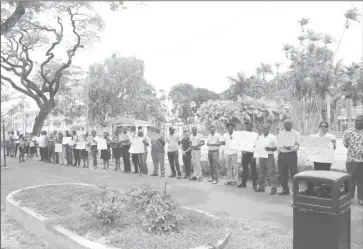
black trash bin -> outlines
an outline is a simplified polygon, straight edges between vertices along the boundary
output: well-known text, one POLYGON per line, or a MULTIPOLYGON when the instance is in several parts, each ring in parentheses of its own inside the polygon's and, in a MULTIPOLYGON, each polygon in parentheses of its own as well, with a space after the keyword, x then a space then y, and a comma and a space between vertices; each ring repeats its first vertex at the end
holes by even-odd
POLYGON ((351 233, 351 197, 350 193, 351 189, 351 182, 350 175, 344 173, 328 171, 306 171, 295 175, 293 181, 294 186, 293 201, 293 249, 350 249, 351 233), (310 188, 303 190, 308 184, 310 188))

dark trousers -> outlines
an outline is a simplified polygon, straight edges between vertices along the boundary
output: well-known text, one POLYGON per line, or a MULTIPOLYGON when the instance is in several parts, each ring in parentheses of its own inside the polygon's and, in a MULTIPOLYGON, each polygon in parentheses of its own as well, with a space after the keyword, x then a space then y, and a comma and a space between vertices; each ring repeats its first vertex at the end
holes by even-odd
POLYGON ((257 186, 257 174, 256 159, 253 157, 253 153, 249 152, 243 152, 242 155, 242 165, 243 169, 242 178, 242 184, 246 184, 246 183, 248 179, 248 168, 249 164, 251 166, 251 170, 252 176, 253 186, 257 186))
POLYGON ((53 143, 49 144, 48 143, 48 148, 47 153, 48 157, 48 161, 53 162, 55 162, 55 144, 53 143))
POLYGON ((121 152, 123 160, 124 167, 124 171, 127 172, 131 172, 130 154, 129 152, 130 146, 130 145, 127 146, 122 146, 122 152, 121 152))
POLYGON ((73 151, 70 145, 67 145, 66 149, 67 161, 67 165, 72 165, 73 163, 73 151))
POLYGON ((45 148, 41 147, 40 146, 40 151, 41 161, 48 161, 48 146, 44 147, 45 148))
POLYGON ((132 154, 132 162, 134 166, 135 170, 134 172, 137 173, 139 172, 139 167, 138 154, 132 154))
POLYGON ((186 176, 191 176, 192 171, 191 170, 191 154, 184 154, 182 160, 183 158, 183 163, 185 168, 185 172, 186 176))
POLYGON ((97 153, 98 155, 97 145, 91 145, 91 151, 93 163, 93 167, 97 167, 97 153))
POLYGON ((346 167, 347 173, 351 175, 352 189, 352 198, 354 197, 355 191, 356 186, 357 188, 358 201, 363 201, 363 162, 346 162, 346 167))
POLYGON ((280 151, 278 158, 279 175, 280 179, 280 183, 284 191, 288 191, 289 190, 288 181, 289 177, 289 173, 290 171, 291 178, 292 180, 294 176, 298 171, 298 161, 297 152, 293 152, 281 153, 280 151))
POLYGON ((211 175, 212 179, 218 180, 218 173, 219 155, 219 151, 217 150, 213 150, 215 151, 208 151, 208 156, 209 164, 211 168, 211 175))
POLYGON ((170 166, 172 173, 172 175, 176 175, 177 172, 179 176, 181 176, 181 172, 178 157, 179 157, 178 152, 179 151, 174 151, 172 152, 168 152, 168 158, 170 166))
POLYGON ((75 161, 74 162, 74 166, 78 166, 76 165, 80 166, 80 152, 82 151, 75 149, 73 149, 74 157, 75 161))
MULTIPOLYGON (((326 163, 314 162, 314 170, 319 171, 330 171, 330 170, 332 163, 326 163)), ((313 183, 315 182, 307 182, 307 188, 308 192, 312 193, 314 190, 314 185, 317 185, 313 183)))
POLYGON ((15 157, 16 157, 19 145, 19 143, 15 143, 15 153, 14 151, 15 155, 14 153, 15 157))

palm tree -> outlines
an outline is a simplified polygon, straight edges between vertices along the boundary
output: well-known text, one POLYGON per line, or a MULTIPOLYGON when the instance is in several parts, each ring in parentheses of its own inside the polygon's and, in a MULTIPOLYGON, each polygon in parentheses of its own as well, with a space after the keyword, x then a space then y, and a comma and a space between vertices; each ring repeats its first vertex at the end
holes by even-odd
POLYGON ((264 83, 265 81, 266 83, 266 75, 271 74, 273 74, 272 66, 268 64, 260 63, 260 68, 259 66, 256 70, 256 74, 259 76, 262 75, 264 83))
POLYGON ((231 84, 230 88, 230 92, 229 94, 231 98, 236 99, 237 96, 247 96, 256 98, 260 98, 265 91, 264 87, 258 84, 254 84, 252 79, 246 79, 245 74, 242 72, 238 72, 236 77, 227 77, 228 80, 231 84))
POLYGON ((336 50, 334 54, 335 56, 337 53, 339 48, 342 41, 344 35, 346 31, 350 26, 351 22, 356 22, 360 23, 359 16, 361 16, 362 15, 358 12, 358 8, 356 7, 352 7, 354 8, 351 8, 345 13, 344 14, 346 21, 345 19, 345 24, 343 32, 340 39, 336 50))

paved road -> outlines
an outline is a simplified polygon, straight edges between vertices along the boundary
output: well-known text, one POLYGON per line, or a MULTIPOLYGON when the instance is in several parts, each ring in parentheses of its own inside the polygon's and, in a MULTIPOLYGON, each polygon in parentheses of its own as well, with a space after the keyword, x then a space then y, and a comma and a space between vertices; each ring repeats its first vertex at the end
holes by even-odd
MULTIPOLYGON (((292 229, 292 213, 293 209, 291 206, 292 200, 292 196, 271 196, 266 193, 254 193, 249 185, 247 189, 238 189, 234 187, 227 187, 222 184, 212 185, 205 181, 201 182, 191 182, 186 180, 168 179, 171 194, 183 205, 200 209, 214 214, 219 216, 257 220, 277 225, 283 228, 292 229)), ((143 183, 153 185, 161 190, 165 182, 166 178, 146 176, 131 175, 118 172, 86 169, 69 167, 38 162, 30 162, 22 164, 18 164, 13 161, 9 165, 10 169, 6 170, 2 170, 1 179, 1 204, 4 204, 4 200, 11 191, 33 185, 66 182, 74 182, 96 184, 105 184, 109 187, 114 188, 127 189, 131 184, 139 185, 143 183)), ((352 243, 363 245, 363 208, 354 203, 352 205, 352 221, 351 223, 352 243)))

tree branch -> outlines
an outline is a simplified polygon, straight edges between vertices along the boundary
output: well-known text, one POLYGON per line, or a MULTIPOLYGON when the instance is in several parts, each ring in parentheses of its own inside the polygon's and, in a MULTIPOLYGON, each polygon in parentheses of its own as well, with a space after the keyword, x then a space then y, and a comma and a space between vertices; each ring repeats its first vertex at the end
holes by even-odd
POLYGON ((17 23, 20 19, 25 13, 25 8, 23 2, 20 1, 16 3, 16 8, 13 13, 5 22, 1 24, 1 31, 0 35, 2 36, 9 32, 17 23))

